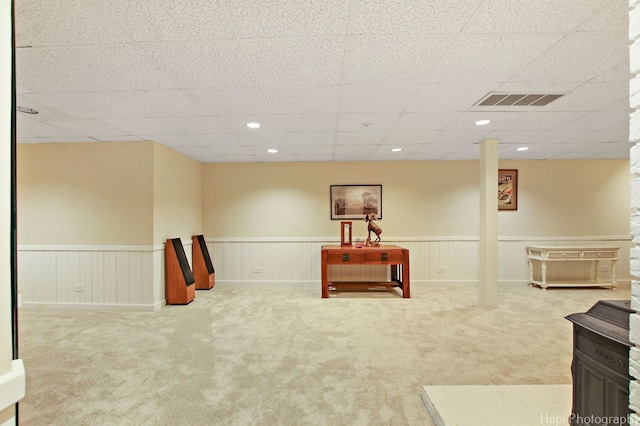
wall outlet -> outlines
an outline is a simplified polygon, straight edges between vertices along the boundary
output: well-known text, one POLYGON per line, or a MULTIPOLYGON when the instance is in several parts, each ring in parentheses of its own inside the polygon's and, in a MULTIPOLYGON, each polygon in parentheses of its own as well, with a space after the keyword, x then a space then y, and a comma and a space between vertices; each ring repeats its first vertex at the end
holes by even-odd
POLYGON ((74 291, 77 292, 84 292, 84 284, 75 284, 74 287, 74 291))
POLYGON ((446 267, 444 266, 438 266, 437 271, 439 273, 446 273, 446 267))
POLYGON ((254 266, 253 269, 253 273, 262 273, 262 268, 260 267, 254 266))

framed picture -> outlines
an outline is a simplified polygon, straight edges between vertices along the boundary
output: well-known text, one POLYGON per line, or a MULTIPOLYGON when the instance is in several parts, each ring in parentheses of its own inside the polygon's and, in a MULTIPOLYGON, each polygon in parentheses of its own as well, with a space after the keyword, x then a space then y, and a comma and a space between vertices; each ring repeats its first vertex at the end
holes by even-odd
POLYGON ((512 169, 500 169, 498 172, 498 210, 517 210, 518 198, 518 170, 512 169))
POLYGON ((382 185, 330 185, 330 198, 331 220, 356 219, 364 219, 364 216, 370 213, 375 213, 379 219, 382 219, 382 185))

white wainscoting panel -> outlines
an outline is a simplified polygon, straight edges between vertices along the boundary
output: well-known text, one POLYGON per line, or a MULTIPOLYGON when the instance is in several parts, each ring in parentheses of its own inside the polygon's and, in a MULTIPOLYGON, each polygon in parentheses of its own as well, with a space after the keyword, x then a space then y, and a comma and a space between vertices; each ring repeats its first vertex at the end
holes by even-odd
MULTIPOLYGON (((18 248, 18 282, 22 303, 25 307, 34 306, 51 306, 80 307, 94 309, 113 309, 158 310, 164 303, 164 245, 158 246, 92 246, 88 247, 76 246, 24 246, 18 248), (78 291, 77 286, 81 286, 83 291, 78 291)), ((185 251, 189 260, 191 259, 190 243, 185 245, 185 251)))
MULTIPOLYGON (((42 305, 102 309, 158 310, 165 302, 164 245, 154 246, 21 246, 18 250, 18 285, 24 307, 42 305), (83 285, 84 291, 75 291, 78 284, 83 285)), ((207 244, 216 272, 216 282, 237 283, 320 283, 321 273, 320 251, 322 246, 340 244, 330 239, 268 239, 260 240, 207 238, 207 244)), ((411 278, 412 284, 438 282, 476 283, 478 268, 478 237, 434 237, 430 238, 397 238, 385 240, 385 244, 395 244, 409 249, 411 278)), ((534 238, 500 238, 498 245, 498 278, 501 283, 526 285, 528 278, 528 269, 525 246, 530 245, 590 245, 621 246, 616 273, 619 285, 630 285, 629 263, 630 237, 534 238)), ((330 267, 330 280, 341 281, 384 280, 388 279, 388 268, 376 266, 337 266, 330 267)), ((549 273, 576 274, 588 274, 588 266, 568 262, 547 267, 549 273)), ((184 241, 185 252, 191 265, 192 242, 184 241)), ((609 277, 610 271, 601 270, 602 277, 609 277)))
MULTIPOLYGON (((267 239, 263 240, 207 238, 207 245, 216 269, 216 282, 320 282, 320 253, 322 245, 335 245, 340 243, 327 239, 267 239)), ((479 242, 477 237, 435 237, 431 238, 401 238, 387 239, 383 242, 408 248, 410 252, 411 283, 430 282, 477 282, 479 242)), ((629 251, 631 244, 629 237, 612 237, 540 238, 515 237, 500 239, 498 243, 498 280, 503 283, 528 283, 528 266, 525 246, 533 245, 608 245, 621 247, 616 271, 618 282, 629 283, 629 251)), ((330 280, 341 281, 355 281, 369 279, 379 279, 387 273, 386 268, 359 266, 336 266, 329 269, 330 280)), ((584 264, 556 265, 564 270, 558 272, 580 275, 588 272, 584 264)), ((609 271, 601 271, 602 277, 608 277, 609 271)))

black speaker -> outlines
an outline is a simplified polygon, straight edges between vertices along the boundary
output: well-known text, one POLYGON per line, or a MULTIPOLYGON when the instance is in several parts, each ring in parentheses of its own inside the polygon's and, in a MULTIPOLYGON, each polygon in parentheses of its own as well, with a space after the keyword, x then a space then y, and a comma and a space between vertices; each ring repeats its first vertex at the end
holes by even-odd
POLYGON ((214 267, 210 257, 210 255, 203 235, 198 235, 197 238, 206 266, 208 273, 211 274, 215 273, 214 267))
POLYGON ((173 244, 176 255, 185 280, 185 284, 188 286, 195 283, 195 281, 188 261, 180 238, 171 239, 173 244))

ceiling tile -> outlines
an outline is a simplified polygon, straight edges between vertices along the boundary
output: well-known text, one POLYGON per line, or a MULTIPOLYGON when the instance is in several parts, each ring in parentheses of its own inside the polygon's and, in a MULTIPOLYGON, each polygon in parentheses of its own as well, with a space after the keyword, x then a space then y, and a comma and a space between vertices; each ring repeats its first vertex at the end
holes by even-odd
POLYGON ((363 114, 341 114, 338 118, 338 131, 342 132, 349 131, 359 132, 360 131, 386 132, 394 126, 400 115, 399 113, 367 113, 363 114))
POLYGON ((112 126, 100 120, 94 119, 74 119, 76 120, 58 121, 53 121, 48 123, 52 125, 78 134, 98 137, 103 136, 120 136, 125 135, 128 133, 122 129, 112 126))
POLYGON ((21 135, 29 137, 77 137, 82 136, 75 132, 67 130, 57 126, 48 123, 44 123, 36 120, 24 117, 24 115, 18 115, 16 119, 16 126, 18 135, 21 135))
POLYGON ((402 114, 394 125, 393 129, 399 131, 439 130, 443 129, 460 117, 463 114, 459 112, 433 112, 431 113, 408 113, 402 114))
POLYGON ((443 34, 450 33, 455 34, 460 33, 476 9, 478 5, 476 0, 462 0, 453 2, 448 0, 433 0, 429 1, 415 0, 354 0, 352 5, 353 15, 351 30, 351 34, 443 34))
POLYGON ((311 114, 334 113, 338 110, 340 91, 339 86, 318 86, 274 87, 265 88, 264 91, 268 99, 275 114, 293 114, 301 112, 311 114))
POLYGON ((283 129, 287 132, 295 133, 296 132, 332 132, 336 130, 337 126, 337 114, 284 114, 278 115, 278 119, 282 125, 283 129))
POLYGON ((225 9, 233 21, 236 35, 241 38, 266 38, 312 36, 342 35, 347 33, 349 9, 342 0, 225 0, 225 9))
POLYGON ((17 103, 40 111, 36 116, 18 115, 19 142, 153 140, 170 147, 194 148, 188 156, 204 162, 349 161, 408 159, 478 159, 478 142, 487 137, 499 139, 501 145, 527 143, 531 148, 526 157, 515 157, 510 150, 500 154, 515 158, 608 158, 628 155, 629 74, 628 5, 624 1, 578 0, 557 1, 499 0, 186 0, 163 2, 159 0, 109 0, 104 2, 22 0, 16 4, 16 50, 17 103), (488 93, 565 93, 564 97, 544 107, 479 107, 474 104, 488 93), (210 151, 214 148, 249 148, 249 153, 219 155, 210 151), (493 123, 481 129, 471 123, 485 114, 493 123), (388 155, 385 149, 398 144, 406 148, 399 156, 388 155), (249 120, 263 124, 258 131, 246 128, 249 120), (265 153, 269 146, 278 146, 281 156, 265 153))
POLYGON ((47 53, 55 57, 64 64, 66 69, 73 69, 75 74, 79 74, 93 83, 92 91, 101 90, 115 91, 145 89, 162 89, 179 88, 178 82, 169 74, 157 67, 148 53, 137 44, 111 44, 109 45, 89 45, 54 47, 47 48, 47 53))
POLYGON ((375 86, 367 85, 345 85, 343 91, 340 112, 350 114, 359 113, 399 113, 405 110, 408 104, 415 94, 418 87, 415 85, 379 85, 375 86))
POLYGON ((20 0, 15 3, 15 13, 16 41, 18 46, 23 45, 37 46, 95 44, 131 42, 131 38, 117 25, 114 26, 113 11, 124 8, 131 3, 125 0, 106 2, 93 2, 89 6, 84 0, 67 0, 62 3, 52 1, 49 5, 45 5, 39 0, 20 0))
POLYGON ((189 139, 202 146, 216 147, 235 146, 241 145, 240 141, 236 135, 228 133, 217 133, 215 134, 195 134, 189 135, 189 139))
MULTIPOLYGON (((24 107, 33 109, 39 112, 34 115, 29 115, 31 119, 38 121, 51 121, 72 119, 74 115, 70 115, 62 111, 62 106, 54 103, 48 102, 45 95, 35 94, 17 94, 16 107, 24 107)), ((18 115, 25 115, 27 114, 21 113, 18 115)))
POLYGON ((192 94, 192 92, 185 90, 137 90, 125 92, 121 96, 125 102, 139 110, 138 117, 173 117, 201 115, 207 114, 202 105, 192 94))
POLYGON ((319 155, 328 156, 332 155, 334 151, 334 147, 331 145, 312 145, 298 146, 294 145, 292 148, 295 156, 303 155, 307 156, 312 155, 319 155))
POLYGON ((263 86, 331 85, 340 83, 342 74, 345 48, 345 37, 313 37, 311 38, 289 38, 245 40, 245 49, 251 60, 256 71, 256 79, 263 86))
POLYGON ((478 7, 473 16, 466 25, 464 29, 464 33, 524 33, 547 32, 567 32, 572 31, 601 8, 603 2, 599 0, 564 0, 561 6, 556 0, 537 0, 533 2, 526 0, 487 0, 478 3, 478 7))
MULTIPOLYGON (((426 82, 503 82, 509 80, 515 73, 523 68, 559 41, 563 35, 555 33, 551 34, 526 34, 472 35, 459 37, 444 56, 437 69, 432 72, 426 82)), ((528 80, 538 81, 539 78, 528 80)))
POLYGON ((326 145, 331 148, 334 143, 335 137, 335 132, 318 132, 310 133, 306 132, 304 133, 288 133, 284 135, 284 141, 287 145, 298 146, 326 145))
POLYGON ((514 112, 492 111, 470 111, 460 115, 454 120, 446 126, 446 129, 457 130, 475 130, 479 133, 486 134, 496 130, 503 129, 510 123, 526 117, 529 112, 514 112), (475 121, 486 119, 492 120, 490 124, 483 126, 479 126, 475 125, 475 121))
POLYGON ((243 49, 242 41, 234 40, 201 40, 197 41, 182 41, 158 43, 145 43, 140 46, 150 57, 154 66, 164 71, 175 80, 179 88, 229 87, 234 86, 255 86, 256 75, 249 59, 243 49))
POLYGON ((162 120, 154 118, 115 118, 104 120, 105 123, 117 128, 122 129, 125 133, 133 135, 139 134, 146 135, 161 134, 172 135, 180 133, 162 120))
POLYGON ((427 141, 428 145, 434 144, 439 145, 439 144, 462 145, 477 144, 484 139, 488 137, 489 131, 480 132, 472 130, 443 130, 427 141))
POLYGON ((350 84, 373 84, 422 83, 435 68, 441 58, 453 41, 452 37, 432 36, 359 36, 350 38, 347 47, 347 58, 345 68, 344 82, 350 84))
POLYGON ((264 114, 266 115, 222 115, 217 117, 221 124, 222 124, 233 133, 246 133, 250 134, 269 133, 284 133, 284 130, 277 116, 264 114), (251 122, 256 122, 262 125, 259 129, 252 129, 247 127, 247 123, 251 122))
POLYGON ((48 53, 47 49, 35 48, 22 48, 16 50, 16 76, 17 84, 27 89, 31 92, 43 93, 58 92, 81 91, 95 91, 97 86, 96 81, 89 76, 69 66, 63 61, 48 53))
POLYGON ((272 114, 272 110, 268 100, 264 93, 264 90, 258 87, 230 87, 226 88, 211 88, 193 89, 188 92, 206 109, 207 114, 220 115, 240 114, 243 115, 266 114, 272 114))
POLYGON ((236 135, 242 144, 251 146, 262 145, 281 145, 284 139, 284 134, 279 132, 273 132, 263 131, 261 132, 251 132, 237 133, 236 135))
POLYGON ((406 145, 421 144, 425 143, 436 135, 440 131, 436 130, 410 131, 394 131, 387 133, 382 141, 383 144, 406 145))
POLYGON ((510 122, 500 128, 503 130, 547 130, 559 127, 581 116, 585 115, 585 113, 580 111, 572 112, 567 112, 559 111, 557 112, 529 112, 510 122))
POLYGON ((332 154, 328 155, 303 154, 299 154, 295 156, 296 160, 302 162, 328 162, 333 161, 334 156, 332 154))
POLYGON ((383 132, 337 132, 336 145, 376 145, 380 143, 385 136, 387 134, 383 132))
POLYGON ((129 103, 125 102, 121 96, 122 92, 86 92, 62 92, 50 93, 43 95, 39 95, 38 98, 42 103, 54 106, 62 112, 65 117, 59 117, 62 119, 69 117, 93 119, 116 118, 123 118, 133 116, 138 116, 142 113, 129 103))
POLYGON ((624 111, 596 111, 581 115, 572 120, 558 126, 556 130, 587 129, 595 130, 605 128, 619 128, 622 126, 628 126, 629 118, 628 114, 624 111))
POLYGON ((225 133, 229 131, 219 120, 217 117, 208 115, 201 115, 197 116, 173 117, 166 117, 162 119, 163 123, 182 134, 187 134, 191 135, 196 134, 225 133))
POLYGON ((226 18, 226 10, 220 0, 173 0, 169 2, 149 0, 138 0, 133 2, 126 0, 117 0, 121 7, 113 7, 110 13, 116 17, 112 21, 118 23, 123 33, 136 41, 202 40, 210 39, 231 38, 235 37, 232 26, 226 18))
POLYGON ((585 82, 608 71, 613 67, 625 63, 628 59, 628 47, 617 42, 619 37, 605 33, 572 33, 565 37, 556 44, 534 60, 526 67, 521 69, 510 78, 514 81, 580 81, 585 82))
POLYGON ((496 89, 498 83, 489 83, 475 82, 471 83, 455 82, 449 83, 435 83, 420 85, 417 92, 406 108, 406 112, 462 112, 466 111, 470 108, 488 93, 496 89))
POLYGON ((621 100, 628 104, 629 95, 628 89, 615 82, 587 82, 575 88, 575 89, 544 107, 545 111, 590 111, 602 108, 615 102, 621 100))

